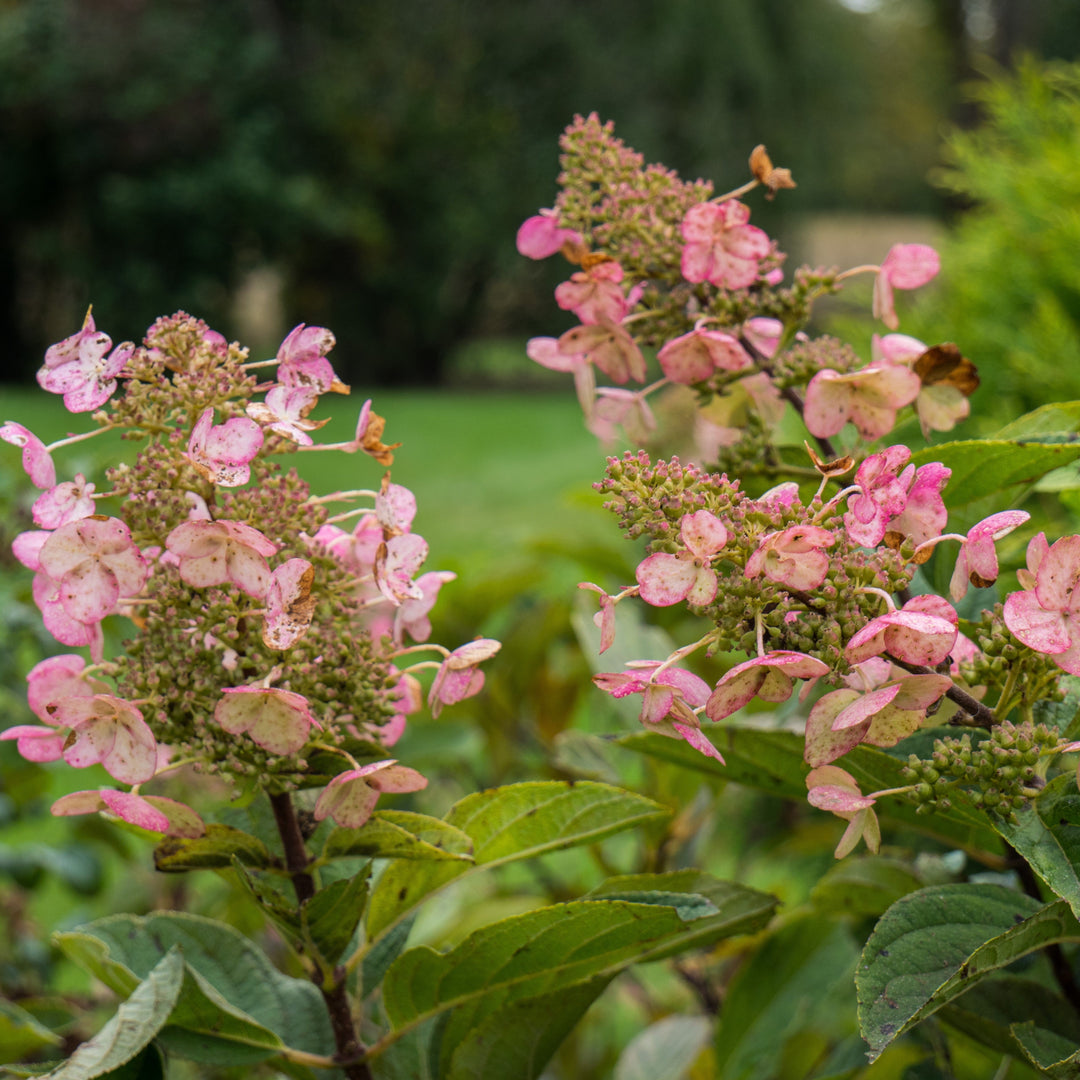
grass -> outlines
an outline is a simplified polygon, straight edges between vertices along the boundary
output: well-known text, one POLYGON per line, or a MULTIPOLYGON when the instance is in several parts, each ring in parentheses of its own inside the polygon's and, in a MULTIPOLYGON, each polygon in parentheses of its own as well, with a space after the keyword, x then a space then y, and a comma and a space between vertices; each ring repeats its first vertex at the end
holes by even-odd
MULTIPOLYGON (((568 384, 564 393, 467 393, 455 391, 372 391, 374 410, 388 419, 384 442, 402 442, 392 469, 393 480, 414 490, 420 507, 414 527, 431 545, 430 567, 477 573, 542 537, 572 537, 575 547, 584 541, 617 538, 613 520, 599 509, 600 501, 590 485, 603 474, 604 454, 584 427, 576 400, 568 384)), ((365 455, 304 453, 283 459, 296 466, 317 493, 378 486, 383 469, 365 455)), ((73 430, 90 430, 89 419, 70 416, 57 399, 38 390, 4 387, 2 419, 18 420, 48 442, 73 430)), ((56 452, 61 480, 80 470, 93 479, 119 454, 130 455, 133 449, 111 434, 56 452)), ((351 439, 358 410, 369 393, 355 388, 350 398, 327 395, 314 416, 333 418, 317 437, 326 443, 351 439)), ((0 443, 0 467, 18 468, 18 450, 0 443)))

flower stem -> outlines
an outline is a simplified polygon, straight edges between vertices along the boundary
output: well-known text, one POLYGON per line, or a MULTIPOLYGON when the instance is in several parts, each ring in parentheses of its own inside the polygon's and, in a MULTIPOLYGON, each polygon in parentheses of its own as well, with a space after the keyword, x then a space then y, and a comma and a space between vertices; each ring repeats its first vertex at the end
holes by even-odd
MULTIPOLYGON (((356 1059, 367 1054, 367 1049, 360 1041, 357 1035, 346 988, 346 973, 344 967, 338 966, 327 983, 321 970, 314 980, 322 993, 328 1012, 337 1050, 335 1060, 349 1080, 372 1080, 372 1075, 366 1061, 356 1059)), ((301 905, 311 900, 316 893, 314 880, 309 870, 310 860, 290 794, 283 792, 269 796, 272 809, 285 854, 286 867, 292 880, 296 896, 301 905)))

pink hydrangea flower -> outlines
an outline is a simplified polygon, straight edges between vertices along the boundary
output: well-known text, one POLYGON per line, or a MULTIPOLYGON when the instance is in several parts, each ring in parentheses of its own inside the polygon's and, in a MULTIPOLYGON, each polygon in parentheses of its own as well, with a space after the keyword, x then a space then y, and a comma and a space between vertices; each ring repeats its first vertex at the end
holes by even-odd
POLYGON ((616 630, 615 615, 615 597, 608 594, 599 586, 590 582, 579 583, 578 588, 598 593, 600 597, 600 609, 593 617, 594 624, 601 631, 599 648, 598 652, 602 654, 614 643, 616 630))
POLYGON ((583 270, 573 273, 569 280, 560 284, 555 291, 555 299, 560 308, 573 312, 583 324, 590 325, 602 322, 619 323, 628 312, 627 300, 620 285, 624 275, 621 265, 613 260, 606 260, 583 270))
POLYGON ((626 666, 630 670, 620 673, 598 673, 592 678, 595 684, 617 700, 639 692, 644 696, 639 719, 648 729, 667 736, 683 739, 700 752, 723 763, 722 756, 712 743, 702 734, 697 716, 693 710, 702 707, 708 698, 710 691, 708 684, 689 671, 675 667, 665 667, 658 661, 629 661, 626 666))
POLYGON ((912 452, 904 445, 895 445, 880 453, 867 456, 855 474, 855 483, 861 490, 849 497, 844 522, 849 538, 856 544, 866 547, 876 547, 884 537, 889 520, 902 512, 907 504, 908 490, 915 478, 915 466, 906 467, 912 452))
POLYGON ((235 487, 245 485, 250 480, 250 462, 256 457, 264 442, 262 430, 253 420, 243 417, 235 417, 220 425, 213 425, 214 408, 205 409, 191 431, 186 456, 201 475, 212 483, 225 487, 235 487))
POLYGON ((372 572, 379 547, 383 542, 383 530, 374 514, 365 514, 358 520, 351 534, 334 525, 324 525, 315 534, 314 541, 326 548, 335 559, 359 577, 372 572))
POLYGON ((519 228, 516 239, 517 250, 522 255, 535 260, 546 258, 558 252, 567 243, 577 245, 582 243, 582 238, 577 231, 559 226, 556 211, 552 209, 541 209, 538 214, 527 219, 519 228))
POLYGON ((6 421, 0 428, 0 439, 23 449, 22 466, 35 487, 44 490, 52 489, 56 484, 56 470, 50 454, 44 443, 24 426, 12 421, 6 421))
POLYGON ((782 321, 771 317, 758 316, 748 319, 743 326, 743 334, 752 347, 765 358, 770 358, 775 354, 784 332, 784 325, 782 321))
POLYGON ((261 600, 265 596, 271 578, 267 560, 278 548, 260 532, 240 522, 219 520, 215 521, 191 521, 181 524, 166 537, 166 549, 179 558, 179 574, 185 583, 197 589, 231 583, 249 595, 261 600))
POLYGON ((300 694, 280 689, 255 686, 225 688, 214 710, 214 719, 223 730, 233 735, 246 734, 258 745, 273 754, 288 755, 297 753, 307 743, 311 727, 322 728, 312 714, 308 700, 300 694))
POLYGON ((427 641, 432 631, 431 623, 428 616, 437 600, 441 586, 455 580, 458 575, 449 571, 432 571, 422 575, 415 580, 415 585, 422 595, 418 598, 408 597, 395 609, 392 633, 394 642, 400 646, 403 642, 407 632, 414 642, 421 643, 427 641))
POLYGON ((306 417, 318 402, 318 393, 313 387, 306 385, 291 387, 283 385, 275 387, 268 392, 263 403, 253 402, 246 406, 247 415, 254 421, 302 446, 310 446, 314 443, 308 432, 322 428, 328 421, 312 421, 306 417))
POLYGON ((912 598, 903 607, 874 618, 852 636, 845 649, 845 657, 852 663, 858 663, 887 652, 903 662, 934 667, 947 658, 957 637, 958 619, 955 611, 947 601, 935 595, 927 594, 912 598))
POLYGON ((872 364, 853 372, 843 373, 830 369, 819 371, 807 385, 804 418, 808 430, 817 437, 826 438, 839 433, 849 419, 865 439, 874 440, 885 436, 895 424, 897 410, 915 400, 921 388, 921 381, 915 373, 904 367, 882 363, 872 364))
POLYGON ((138 784, 151 779, 157 770, 158 748, 154 735, 137 707, 110 694, 95 694, 89 697, 81 696, 61 698, 48 707, 57 726, 70 728, 74 737, 67 740, 62 755, 67 763, 79 769, 100 763, 114 779, 127 784, 138 784))
POLYGON ((996 581, 999 573, 995 542, 1029 520, 1031 515, 1024 511, 1014 510, 996 513, 984 519, 972 527, 961 547, 950 583, 950 594, 954 601, 961 600, 966 593, 969 583, 979 588, 988 587, 996 581))
POLYGON ((874 317, 879 318, 893 331, 900 325, 894 306, 893 289, 915 289, 929 282, 940 270, 940 258, 934 248, 921 244, 899 244, 893 246, 882 263, 875 281, 872 308, 874 317))
POLYGON ((70 522, 91 516, 95 513, 95 505, 92 496, 96 485, 88 482, 83 474, 76 474, 74 480, 61 483, 44 492, 36 500, 32 509, 33 521, 42 529, 53 530, 70 522))
POLYGON ((719 204, 710 202, 698 203, 687 211, 681 225, 681 234, 685 242, 681 259, 681 271, 684 278, 691 283, 707 282, 721 288, 734 289, 745 288, 759 279, 759 262, 770 254, 771 246, 768 236, 760 229, 747 223, 750 216, 750 208, 735 200, 729 200, 719 204))
POLYGON ((876 853, 880 845, 880 828, 873 806, 875 799, 871 796, 863 796, 857 782, 851 774, 836 766, 826 765, 814 769, 807 775, 808 801, 817 808, 827 810, 848 821, 848 825, 834 853, 835 858, 840 859, 849 854, 862 838, 872 853, 876 853))
POLYGON ((1080 536, 1066 536, 1048 546, 1044 533, 1039 533, 1029 544, 1027 554, 1027 572, 1017 572, 1024 589, 1008 595, 1004 607, 1004 620, 1010 632, 1025 645, 1052 658, 1057 665, 1070 674, 1080 675, 1080 545, 1080 536))
POLYGON ((70 522, 54 531, 41 548, 39 558, 41 570, 57 585, 60 601, 66 614, 81 623, 96 623, 114 611, 119 598, 137 596, 148 576, 148 566, 132 540, 129 528, 119 519, 94 516, 70 522))
POLYGON ((573 373, 576 393, 583 412, 587 420, 592 416, 596 393, 596 385, 594 369, 584 352, 564 353, 560 347, 560 339, 548 337, 537 337, 529 340, 526 347, 528 357, 550 370, 573 373))
POLYGON ((386 537, 409 532, 417 511, 417 504, 415 496, 408 488, 391 482, 387 473, 375 500, 376 517, 386 537))
MULTIPOLYGON (((919 394, 914 404, 924 438, 928 437, 929 431, 949 431, 970 414, 970 401, 964 392, 947 381, 937 382, 923 381, 919 394)), ((888 334, 883 336, 874 335, 872 341, 872 357, 876 361, 905 365, 910 368, 928 351, 928 347, 918 339, 902 334, 888 334)))
POLYGON ((338 380, 326 354, 334 348, 336 341, 334 334, 327 328, 299 324, 286 336, 277 353, 278 368, 277 373, 278 380, 288 391, 303 388, 311 390, 315 396, 330 391, 348 393, 350 388, 338 380))
POLYGON ((384 597, 396 606, 409 599, 420 600, 423 596, 422 591, 413 578, 429 554, 428 544, 418 534, 405 533, 391 538, 377 548, 374 566, 375 583, 384 597))
POLYGON ((713 721, 719 721, 733 714, 757 697, 770 702, 782 702, 790 697, 794 687, 794 679, 812 679, 821 677, 829 671, 828 665, 815 658, 795 651, 777 650, 739 664, 732 668, 721 677, 705 706, 706 715, 713 721))
POLYGON ((82 657, 76 654, 63 654, 40 661, 27 675, 27 697, 29 706, 35 715, 47 723, 56 723, 48 708, 61 699, 69 697, 89 697, 107 690, 106 684, 97 679, 84 675, 86 664, 82 657))
POLYGON ((895 681, 866 692, 845 688, 825 694, 812 708, 806 724, 805 760, 812 766, 827 765, 863 742, 880 747, 893 746, 917 730, 925 721, 927 709, 941 698, 952 685, 952 680, 946 675, 905 675, 895 681))
POLYGON ((587 428, 603 442, 609 443, 614 440, 619 426, 625 430, 630 441, 639 444, 645 441, 656 428, 656 419, 644 393, 620 388, 602 387, 597 390, 597 399, 592 415, 587 421, 587 428))
POLYGON ((51 809, 52 815, 65 816, 102 812, 110 813, 123 820, 149 831, 185 838, 198 838, 206 832, 205 823, 193 809, 172 799, 156 796, 147 796, 108 789, 94 791, 80 791, 63 796, 54 803, 51 809))
POLYGON ((706 509, 682 517, 679 536, 687 549, 678 554, 658 553, 649 556, 638 565, 636 573, 642 599, 654 606, 670 606, 685 600, 696 606, 703 606, 712 602, 717 593, 717 576, 710 566, 712 558, 727 544, 728 534, 722 522, 706 509))
POLYGON ((765 536, 759 546, 747 561, 744 571, 746 577, 752 579, 762 574, 770 580, 788 587, 801 590, 814 589, 821 585, 828 572, 829 560, 822 550, 835 544, 835 536, 831 531, 817 526, 797 525, 765 536))
POLYGON ((100 621, 82 622, 68 614, 62 601, 60 584, 44 573, 39 571, 32 580, 32 596, 42 614, 44 626, 59 643, 73 647, 89 647, 93 661, 100 662, 103 658, 103 634, 100 621))
POLYGON ((437 717, 445 705, 455 704, 478 693, 484 685, 484 673, 476 666, 496 655, 502 644, 494 639, 478 639, 456 648, 445 658, 436 674, 428 695, 428 703, 433 718, 437 717))
POLYGON ((690 332, 667 342, 660 350, 657 358, 666 376, 674 382, 689 385, 709 379, 717 370, 735 372, 750 367, 752 360, 733 335, 720 331, 697 328, 690 332))
POLYGON ((311 594, 314 577, 314 567, 307 559, 293 558, 276 568, 271 575, 265 598, 266 609, 262 634, 264 644, 270 649, 283 650, 289 648, 305 634, 312 620, 317 601, 311 594))
POLYGON ((644 382, 647 376, 646 364, 640 349, 629 332, 623 326, 613 323, 605 322, 594 325, 584 325, 570 329, 558 339, 558 350, 565 355, 579 355, 597 367, 617 383, 622 384, 631 379, 638 382, 644 382))
POLYGON ((320 795, 313 810, 313 816, 320 821, 329 816, 339 825, 348 828, 360 828, 368 821, 381 794, 412 792, 426 788, 428 780, 416 770, 397 764, 396 758, 370 763, 358 769, 346 771, 333 778, 320 795))
POLYGON ((116 378, 122 374, 128 361, 134 353, 134 344, 125 343, 112 350, 111 337, 96 330, 92 316, 89 311, 80 332, 50 347, 46 352, 44 365, 37 374, 37 382, 45 390, 63 395, 65 407, 73 413, 90 412, 98 408, 113 395, 117 387, 116 378))
POLYGON ((904 509, 888 522, 886 531, 910 538, 916 546, 941 534, 947 522, 947 511, 941 493, 951 474, 951 469, 937 462, 930 462, 918 468, 908 493, 904 509))

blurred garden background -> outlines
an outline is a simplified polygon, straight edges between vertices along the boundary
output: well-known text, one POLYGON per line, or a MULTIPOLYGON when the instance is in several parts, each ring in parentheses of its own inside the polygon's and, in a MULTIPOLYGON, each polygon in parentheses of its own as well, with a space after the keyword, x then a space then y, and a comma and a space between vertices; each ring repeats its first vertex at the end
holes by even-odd
MULTIPOLYGON (((439 641, 495 636, 505 643, 482 696, 412 726, 395 753, 433 778, 416 804, 436 814, 474 788, 533 777, 591 777, 633 786, 673 806, 680 859, 774 892, 817 929, 758 1008, 773 1028, 728 1035, 726 1076, 772 1076, 761 1055, 800 1078, 827 1057, 859 1063, 862 1046, 833 998, 854 999, 849 974, 862 938, 836 921, 835 892, 809 892, 831 863, 835 821, 798 816, 783 802, 630 752, 612 762, 595 733, 636 729, 636 706, 623 711, 591 688, 596 640, 579 580, 611 588, 632 581, 638 550, 621 539, 589 485, 602 474, 605 450, 584 430, 571 387, 524 358, 527 337, 561 332, 575 321, 550 298, 566 267, 521 259, 513 244, 519 223, 555 198, 559 133, 575 113, 596 112, 648 159, 731 188, 746 180, 748 151, 761 141, 799 183, 771 204, 751 195, 754 219, 790 254, 787 266, 879 262, 894 241, 935 242, 942 252, 943 273, 917 304, 905 298, 902 330, 928 341, 956 341, 984 377, 965 436, 989 430, 1049 397, 1080 398, 1080 7, 1074 0, 394 0, 0 0, 0 290, 4 412, 48 441, 70 430, 73 418, 32 382, 46 346, 76 331, 88 306, 113 340, 138 339, 155 317, 183 308, 267 358, 296 322, 332 327, 339 341, 331 360, 354 394, 338 402, 326 438, 348 438, 366 396, 388 420, 386 442, 402 442, 393 478, 418 494, 417 529, 432 545, 428 568, 457 571, 434 614, 439 641)), ((242 904, 226 878, 207 871, 184 880, 153 874, 147 842, 95 819, 52 820, 49 802, 86 779, 26 763, 4 742, 0 752, 0 992, 85 1038, 82 1017, 111 1002, 49 949, 48 932, 114 910, 176 905, 243 923, 242 904)), ((0 697, 4 726, 27 722, 24 674, 58 647, 41 628, 26 573, 8 552, 34 500, 14 447, 0 446, 0 697)), ((440 945, 524 904, 585 893, 599 872, 632 872, 644 852, 623 841, 486 880, 482 893, 451 894, 419 935, 440 945)), ((596 1007, 604 1017, 561 1050, 552 1077, 606 1077, 635 1033, 694 997, 694 967, 676 978, 656 972, 623 982, 596 1007)), ((605 668, 685 638, 660 615, 655 625, 620 623, 619 653, 605 668)), ((378 485, 378 469, 354 459, 303 463, 319 489, 378 485)), ((869 356, 869 284, 822 308, 869 356)), ((102 439, 70 450, 61 471, 94 475, 131 448, 102 439)), ((961 1046, 957 1075, 987 1076, 977 1050, 961 1046)), ((960 872, 944 846, 924 881, 960 872)), ((17 1037, 0 1007, 0 1048, 17 1037)))

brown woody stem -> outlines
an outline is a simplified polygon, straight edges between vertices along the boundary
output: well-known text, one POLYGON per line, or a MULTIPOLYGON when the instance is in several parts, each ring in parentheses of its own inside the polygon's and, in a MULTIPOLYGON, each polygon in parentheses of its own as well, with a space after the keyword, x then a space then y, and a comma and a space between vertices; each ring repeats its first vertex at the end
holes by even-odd
MULTIPOLYGON (((336 1046, 335 1061, 349 1080, 372 1080, 372 1075, 366 1061, 357 1059, 366 1055, 367 1049, 357 1036, 346 986, 346 971, 339 965, 334 971, 328 986, 320 970, 313 979, 324 997, 336 1046)), ((308 869, 310 860, 291 797, 287 792, 269 795, 272 809, 284 850, 286 864, 298 901, 303 905, 315 895, 315 883, 308 869)))

